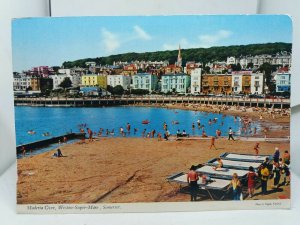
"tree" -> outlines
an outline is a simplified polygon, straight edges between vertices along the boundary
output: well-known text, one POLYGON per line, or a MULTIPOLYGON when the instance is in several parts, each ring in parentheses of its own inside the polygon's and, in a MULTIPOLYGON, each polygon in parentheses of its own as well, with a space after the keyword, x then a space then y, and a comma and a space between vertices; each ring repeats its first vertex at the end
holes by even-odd
POLYGON ((114 88, 112 86, 108 85, 107 87, 107 91, 111 93, 112 94, 114 94, 114 88))
MULTIPOLYGON (((195 61, 199 61, 199 59, 205 59, 204 63, 209 62, 226 60, 228 55, 238 57, 242 55, 250 55, 271 54, 271 55, 284 51, 291 52, 292 44, 290 43, 269 43, 265 44, 253 44, 238 46, 225 46, 205 48, 183 49, 182 48, 182 52, 184 60, 195 61)), ((71 68, 79 66, 79 67, 86 68, 85 62, 94 61, 98 64, 106 65, 111 64, 115 61, 124 61, 145 60, 145 61, 152 60, 167 60, 171 65, 177 60, 178 50, 174 50, 172 51, 158 51, 154 52, 134 53, 135 52, 113 55, 105 57, 91 58, 81 59, 73 61, 68 61, 63 63, 63 68, 71 68)))
POLYGON ((113 90, 113 94, 120 95, 122 95, 124 92, 124 88, 120 85, 118 85, 114 87, 113 90))
POLYGON ((205 66, 203 70, 204 72, 209 74, 210 73, 210 69, 212 69, 208 66, 205 66))
POLYGON ((264 74, 266 82, 266 85, 271 93, 275 92, 275 85, 272 81, 272 65, 269 63, 263 63, 259 68, 258 70, 264 74))
POLYGON ((53 88, 53 79, 49 78, 41 78, 40 81, 40 89, 42 93, 48 92, 46 91, 48 90, 52 90, 53 88))
POLYGON ((252 62, 247 64, 247 69, 250 68, 252 69, 254 66, 254 64, 252 62))
POLYGON ((54 72, 54 73, 58 73, 58 70, 61 68, 58 66, 53 66, 52 68, 54 72))
POLYGON ((30 86, 26 88, 26 92, 31 91, 32 91, 32 87, 30 86))
POLYGON ((72 87, 72 82, 69 77, 65 77, 63 81, 59 84, 59 87, 61 87, 65 89, 71 87, 72 87))
POLYGON ((149 94, 149 90, 141 89, 132 89, 131 92, 131 94, 140 95, 144 95, 149 94))

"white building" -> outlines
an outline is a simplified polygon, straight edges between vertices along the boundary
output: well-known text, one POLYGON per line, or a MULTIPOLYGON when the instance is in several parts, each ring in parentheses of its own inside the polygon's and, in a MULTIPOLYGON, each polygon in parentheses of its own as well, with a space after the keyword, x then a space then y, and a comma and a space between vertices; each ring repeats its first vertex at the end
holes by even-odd
POLYGON ((276 87, 276 92, 290 92, 290 85, 291 87, 290 79, 291 75, 290 72, 281 72, 283 73, 278 73, 275 75, 276 87))
POLYGON ((58 72, 59 74, 63 74, 67 75, 70 79, 72 83, 72 87, 76 87, 80 86, 81 82, 81 72, 76 71, 75 69, 59 69, 58 72))
POLYGON ((233 93, 237 94, 241 92, 242 92, 243 88, 242 90, 242 81, 243 75, 241 74, 232 74, 232 83, 233 93))
POLYGON ((74 73, 74 70, 71 71, 71 69, 58 69, 58 73, 61 74, 71 75, 71 72, 74 73))
POLYGON ((70 78, 72 83, 72 87, 76 87, 80 86, 81 82, 81 75, 78 73, 74 73, 70 75, 70 78))
POLYGON ((157 89, 157 86, 158 80, 157 76, 152 74, 146 73, 137 73, 137 74, 132 76, 132 88, 135 89, 140 89, 147 90, 150 92, 151 92, 157 89))
POLYGON ((30 77, 25 75, 26 74, 16 74, 15 76, 14 74, 13 89, 16 91, 26 91, 27 88, 31 86, 31 79, 30 77))
POLYGON ((236 64, 236 58, 234 57, 227 57, 227 65, 234 64, 236 64))
POLYGON ((53 81, 53 89, 58 89, 59 87, 59 86, 63 80, 67 77, 69 77, 71 80, 71 76, 70 75, 62 74, 53 74, 55 75, 50 75, 49 78, 51 78, 53 81))
POLYGON ((124 90, 128 90, 130 87, 131 81, 131 77, 126 75, 107 75, 107 85, 114 87, 118 85, 121 85, 122 86, 124 90))
POLYGON ((251 76, 251 94, 263 94, 264 90, 264 77, 263 73, 252 73, 251 76))
POLYGON ((193 94, 200 93, 201 91, 201 68, 197 68, 191 71, 191 93, 193 94))
POLYGON ((166 74, 162 75, 161 84, 161 91, 165 93, 174 91, 178 93, 187 93, 191 83, 191 76, 187 74, 181 73, 173 74, 169 73, 171 74, 166 74))

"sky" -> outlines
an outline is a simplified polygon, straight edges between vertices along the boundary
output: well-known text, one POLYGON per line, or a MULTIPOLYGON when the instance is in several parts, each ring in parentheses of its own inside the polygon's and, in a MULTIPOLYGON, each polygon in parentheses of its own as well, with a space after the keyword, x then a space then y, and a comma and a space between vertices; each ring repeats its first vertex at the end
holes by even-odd
POLYGON ((270 15, 257 15, 255 16, 158 16, 94 17, 36 18, 14 19, 12 25, 13 70, 19 72, 23 70, 27 70, 35 66, 61 66, 64 61, 69 61, 91 57, 98 57, 129 52, 145 52, 178 49, 179 44, 182 49, 218 46, 240 45, 258 43, 283 42, 292 43, 292 24, 291 20, 288 16, 270 15))

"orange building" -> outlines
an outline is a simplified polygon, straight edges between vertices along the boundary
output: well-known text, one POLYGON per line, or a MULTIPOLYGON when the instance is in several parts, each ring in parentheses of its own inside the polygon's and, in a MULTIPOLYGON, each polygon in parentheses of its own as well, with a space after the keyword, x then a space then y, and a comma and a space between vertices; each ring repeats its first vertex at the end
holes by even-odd
POLYGON ((185 72, 190 75, 192 70, 199 68, 199 65, 193 62, 189 62, 187 63, 186 64, 186 71, 185 72))
POLYGON ((242 78, 242 92, 245 94, 250 94, 251 92, 251 75, 246 74, 248 75, 243 75, 242 78))
POLYGON ((32 77, 31 80, 30 84, 32 89, 32 91, 39 91, 40 89, 40 78, 36 77, 32 77))
POLYGON ((209 93, 216 94, 231 94, 232 92, 231 83, 232 85, 232 76, 229 74, 203 74, 202 77, 202 93, 209 94, 209 93))
POLYGON ((165 67, 164 68, 164 72, 165 74, 176 73, 181 73, 182 71, 182 67, 177 66, 172 64, 173 65, 169 65, 165 67))
POLYGON ((122 74, 125 75, 133 75, 137 74, 137 67, 133 64, 128 65, 124 66, 122 74))

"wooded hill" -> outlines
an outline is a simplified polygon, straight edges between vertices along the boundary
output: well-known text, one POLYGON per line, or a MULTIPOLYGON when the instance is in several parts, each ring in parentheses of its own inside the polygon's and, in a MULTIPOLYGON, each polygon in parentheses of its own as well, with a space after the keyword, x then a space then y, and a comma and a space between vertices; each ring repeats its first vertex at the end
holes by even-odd
MULTIPOLYGON (((290 52, 292 51, 292 43, 281 43, 277 43, 255 44, 244 45, 224 46, 217 47, 203 48, 183 49, 181 50, 182 54, 183 66, 186 61, 193 61, 206 63, 216 61, 226 61, 228 56, 236 56, 234 57, 253 55, 269 54, 273 55, 279 52, 285 51, 290 52)), ((155 61, 168 60, 171 65, 177 60, 178 50, 173 50, 171 51, 159 51, 153 52, 135 53, 135 52, 113 55, 105 57, 89 58, 81 59, 73 61, 67 61, 62 64, 63 68, 82 67, 82 68, 86 67, 85 62, 89 62, 91 61, 96 62, 97 65, 112 65, 114 61, 125 61, 129 62, 137 60, 140 61, 144 60, 147 61, 155 61)))

